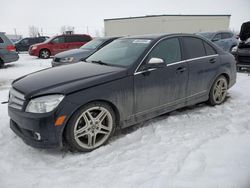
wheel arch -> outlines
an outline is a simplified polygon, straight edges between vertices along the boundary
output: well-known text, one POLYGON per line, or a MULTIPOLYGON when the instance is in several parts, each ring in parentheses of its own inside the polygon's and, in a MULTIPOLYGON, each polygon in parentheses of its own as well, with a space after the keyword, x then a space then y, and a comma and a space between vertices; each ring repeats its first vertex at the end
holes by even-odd
POLYGON ((40 58, 40 54, 42 50, 48 50, 51 56, 51 50, 48 48, 41 48, 39 51, 39 56, 40 58))
POLYGON ((111 102, 107 100, 101 99, 97 99, 95 100, 89 101, 86 103, 82 105, 80 105, 71 113, 69 118, 67 118, 67 121, 66 121, 64 126, 61 132, 62 143, 63 142, 65 142, 65 134, 66 128, 68 124, 73 117, 80 109, 89 104, 97 102, 104 103, 110 106, 114 112, 115 114, 115 118, 117 127, 120 127, 120 114, 118 108, 117 109, 116 105, 111 102))

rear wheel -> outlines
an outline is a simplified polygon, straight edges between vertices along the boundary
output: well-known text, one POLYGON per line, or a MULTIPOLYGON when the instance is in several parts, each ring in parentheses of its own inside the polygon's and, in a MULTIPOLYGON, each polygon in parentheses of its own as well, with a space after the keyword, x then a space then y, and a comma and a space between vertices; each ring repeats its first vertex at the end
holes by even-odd
POLYGON ((209 104, 215 106, 213 105, 218 105, 224 102, 226 98, 228 86, 227 78, 226 80, 225 76, 219 76, 215 81, 213 84, 209 94, 209 101, 208 99, 209 104))
POLYGON ((115 129, 115 114, 113 110, 110 106, 105 103, 99 102, 95 102, 87 105, 81 108, 73 117, 68 124, 66 128, 65 134, 66 140, 71 150, 84 151, 91 151, 105 144, 113 134, 115 129))
POLYGON ((51 54, 50 55, 50 51, 46 49, 42 49, 41 51, 40 49, 39 56, 40 58, 45 59, 49 58, 51 54))

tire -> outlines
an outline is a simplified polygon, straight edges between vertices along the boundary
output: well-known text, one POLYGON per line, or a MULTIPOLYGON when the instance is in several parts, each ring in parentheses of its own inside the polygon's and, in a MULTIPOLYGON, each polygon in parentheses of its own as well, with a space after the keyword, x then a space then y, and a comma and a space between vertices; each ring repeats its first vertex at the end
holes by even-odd
POLYGON ((43 50, 40 50, 39 55, 40 58, 44 59, 48 59, 49 58, 51 54, 49 50, 45 49, 41 49, 43 50))
POLYGON ((94 102, 84 106, 73 115, 66 127, 65 134, 66 141, 68 145, 70 150, 73 151, 88 152, 94 150, 103 145, 106 144, 110 137, 112 137, 116 127, 116 123, 115 114, 112 108, 108 104, 100 102, 94 102))
POLYGON ((0 68, 4 67, 4 63, 2 59, 0 57, 0 68))
POLYGON ((208 103, 213 106, 215 105, 219 105, 223 103, 225 101, 227 93, 228 86, 228 82, 226 78, 224 78, 226 77, 221 75, 215 80, 210 90, 208 103))
POLYGON ((236 45, 232 46, 231 47, 229 52, 232 53, 232 50, 235 46, 236 45))

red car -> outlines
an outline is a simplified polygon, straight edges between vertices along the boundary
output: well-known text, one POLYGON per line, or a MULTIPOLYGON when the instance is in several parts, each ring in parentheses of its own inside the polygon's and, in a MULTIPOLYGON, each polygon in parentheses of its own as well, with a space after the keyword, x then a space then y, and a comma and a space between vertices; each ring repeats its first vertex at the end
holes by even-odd
POLYGON ((46 59, 50 57, 50 56, 54 56, 56 54, 67 50, 79 48, 80 47, 86 43, 92 40, 92 37, 88 35, 84 34, 73 34, 69 35, 59 35, 51 38, 42 43, 37 44, 33 45, 29 48, 29 54, 33 56, 36 56, 40 58, 46 59))

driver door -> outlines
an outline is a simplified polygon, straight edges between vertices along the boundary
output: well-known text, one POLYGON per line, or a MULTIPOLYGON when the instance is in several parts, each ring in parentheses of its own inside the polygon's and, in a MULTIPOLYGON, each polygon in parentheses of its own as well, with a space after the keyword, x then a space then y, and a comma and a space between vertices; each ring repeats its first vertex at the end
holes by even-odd
POLYGON ((167 110, 171 109, 175 107, 179 104, 184 104, 185 100, 187 83, 188 79, 188 68, 186 62, 182 61, 182 57, 180 43, 178 37, 171 38, 165 39, 157 44, 148 55, 134 76, 135 107, 134 108, 136 116, 142 118, 146 116, 154 116, 162 113, 167 110), (159 58, 165 61, 165 66, 158 68, 152 68, 148 67, 147 69, 144 68, 145 66, 151 58, 159 58))

